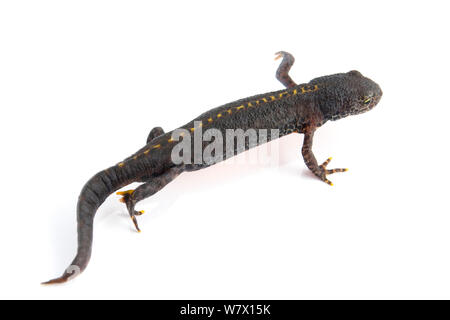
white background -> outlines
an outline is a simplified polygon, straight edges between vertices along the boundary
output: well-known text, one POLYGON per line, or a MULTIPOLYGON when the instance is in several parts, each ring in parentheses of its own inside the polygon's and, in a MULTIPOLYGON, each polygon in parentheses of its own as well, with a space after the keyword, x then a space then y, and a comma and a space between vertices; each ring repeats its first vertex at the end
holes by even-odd
POLYGON ((0 5, 0 77, 2 201, 0 232, 0 298, 205 298, 265 299, 368 298, 450 298, 449 145, 448 141, 449 87, 448 7, 446 1, 235 1, 218 2, 180 1, 176 2, 122 1, 2 1, 0 5), (41 287, 40 282, 60 275, 72 260, 76 250, 75 202, 84 183, 95 173, 118 162, 142 147, 151 128, 158 125, 170 130, 184 124, 206 110, 243 97, 283 88, 274 76, 278 63, 273 60, 275 51, 288 50, 297 58, 291 75, 298 84, 319 76, 356 69, 379 83, 385 93, 379 105, 369 113, 326 124, 316 133, 314 151, 320 162, 333 155, 330 167, 348 167, 351 171, 330 176, 335 185, 331 187, 310 176, 300 156, 302 135, 291 135, 280 140, 280 167, 248 165, 222 166, 182 175, 158 194, 137 205, 148 212, 138 219, 143 232, 136 233, 123 205, 115 194, 99 209, 95 224, 93 257, 85 273, 65 286, 41 287))

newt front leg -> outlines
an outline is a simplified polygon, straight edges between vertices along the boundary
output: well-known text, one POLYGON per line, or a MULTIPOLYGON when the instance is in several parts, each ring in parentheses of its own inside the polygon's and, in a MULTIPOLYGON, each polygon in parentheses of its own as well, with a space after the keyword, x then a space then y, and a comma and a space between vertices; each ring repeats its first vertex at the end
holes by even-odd
POLYGON ((276 60, 280 58, 283 58, 276 72, 276 78, 287 88, 292 88, 296 86, 297 85, 288 74, 291 68, 295 61, 294 57, 289 53, 287 52, 281 51, 276 53, 275 61, 276 60))
POLYGON ((328 158, 325 162, 320 165, 318 165, 317 161, 312 151, 313 138, 315 130, 310 130, 304 133, 304 140, 302 149, 302 153, 305 163, 310 170, 319 178, 323 181, 330 185, 334 185, 331 181, 327 179, 327 174, 332 174, 338 172, 344 172, 349 170, 345 168, 331 169, 326 168, 332 158, 328 158))

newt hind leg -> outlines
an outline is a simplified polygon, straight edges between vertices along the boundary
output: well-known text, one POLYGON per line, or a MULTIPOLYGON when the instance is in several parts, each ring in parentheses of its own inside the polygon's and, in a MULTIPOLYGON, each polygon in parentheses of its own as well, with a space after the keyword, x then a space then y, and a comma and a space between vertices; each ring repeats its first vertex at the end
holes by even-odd
POLYGON ((130 190, 119 192, 116 194, 124 196, 119 200, 125 204, 130 216, 137 231, 139 232, 141 231, 138 225, 136 217, 142 215, 145 211, 136 211, 135 206, 138 202, 153 195, 164 187, 173 180, 180 174, 185 170, 181 167, 174 167, 169 169, 163 173, 157 176, 153 177, 149 180, 135 189, 136 190, 130 190))
POLYGON ((150 132, 147 139, 147 144, 157 137, 164 134, 165 133, 163 129, 160 127, 154 127, 150 132))
POLYGON ((276 77, 285 87, 290 88, 294 87, 297 85, 291 78, 288 74, 291 68, 295 61, 294 57, 289 53, 287 52, 281 51, 276 53, 275 61, 276 60, 282 57, 282 60, 276 72, 276 77))

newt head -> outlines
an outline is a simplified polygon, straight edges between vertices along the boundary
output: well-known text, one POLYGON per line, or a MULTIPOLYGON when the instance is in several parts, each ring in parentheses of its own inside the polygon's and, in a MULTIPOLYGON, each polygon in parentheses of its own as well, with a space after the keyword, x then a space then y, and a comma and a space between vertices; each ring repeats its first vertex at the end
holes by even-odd
POLYGON ((383 93, 379 85, 370 79, 363 76, 360 72, 354 70, 347 73, 350 78, 349 81, 351 86, 354 90, 351 101, 345 107, 344 112, 349 112, 349 114, 358 114, 369 111, 377 105, 381 98, 383 93))
POLYGON ((319 84, 322 89, 319 98, 319 106, 326 120, 336 120, 351 115, 361 114, 372 109, 377 105, 381 98, 383 93, 379 85, 370 79, 364 76, 359 72, 355 70, 349 72, 318 78, 311 81, 314 84, 319 84))

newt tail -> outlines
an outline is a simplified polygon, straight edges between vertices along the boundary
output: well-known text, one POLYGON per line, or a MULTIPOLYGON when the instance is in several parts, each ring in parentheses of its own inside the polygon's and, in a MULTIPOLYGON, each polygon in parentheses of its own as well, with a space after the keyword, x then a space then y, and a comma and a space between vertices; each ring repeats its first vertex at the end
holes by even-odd
POLYGON ((81 192, 78 200, 77 209, 78 241, 78 247, 76 256, 68 268, 64 272, 62 276, 43 283, 43 285, 64 283, 74 278, 84 271, 87 266, 91 256, 93 237, 93 228, 94 218, 97 210, 110 194, 121 188, 129 183, 129 179, 125 177, 122 170, 120 171, 113 167, 100 172, 95 175, 86 183, 81 192))

